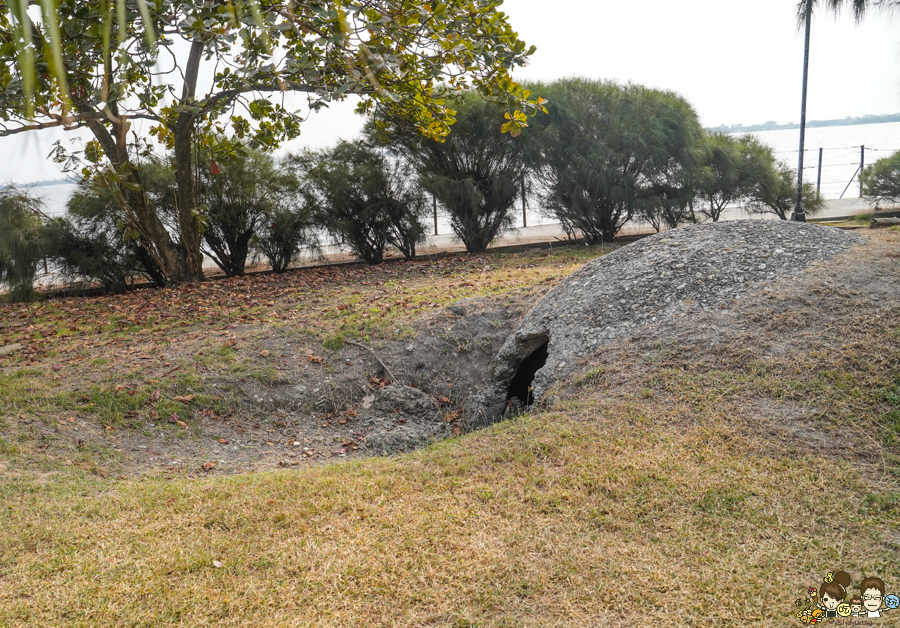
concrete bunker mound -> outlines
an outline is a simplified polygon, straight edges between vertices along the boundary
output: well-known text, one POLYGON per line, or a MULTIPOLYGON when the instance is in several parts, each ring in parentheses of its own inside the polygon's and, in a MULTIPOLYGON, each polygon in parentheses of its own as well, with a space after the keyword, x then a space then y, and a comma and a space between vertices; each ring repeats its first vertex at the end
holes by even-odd
POLYGON ((844 251, 862 240, 859 235, 820 225, 774 220, 742 220, 695 225, 667 231, 639 240, 585 265, 546 295, 524 317, 502 345, 493 362, 490 382, 470 398, 466 405, 467 420, 472 427, 489 424, 533 403, 540 403, 556 382, 575 369, 579 361, 612 342, 663 322, 677 311, 688 315, 717 308, 844 251))

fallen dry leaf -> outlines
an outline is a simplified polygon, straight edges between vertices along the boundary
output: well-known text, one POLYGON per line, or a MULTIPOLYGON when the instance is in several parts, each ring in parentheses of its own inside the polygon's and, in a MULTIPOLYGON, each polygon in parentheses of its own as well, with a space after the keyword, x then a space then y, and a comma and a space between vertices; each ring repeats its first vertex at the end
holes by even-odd
POLYGON ((179 396, 174 396, 172 400, 183 403, 188 404, 193 400, 194 396, 192 393, 191 395, 179 396))
POLYGON ((223 438, 219 438, 218 441, 221 444, 229 444, 229 441, 223 438))
POLYGON ((214 560, 212 563, 213 567, 219 569, 220 569, 224 566, 223 563, 217 560, 214 560))
POLYGON ((434 398, 435 402, 439 404, 440 405, 446 405, 450 403, 450 399, 448 397, 444 396, 435 396, 434 398))
POLYGON ((215 468, 216 464, 216 463, 212 461, 208 461, 201 466, 202 471, 209 471, 214 468, 215 468))
POLYGON ((375 395, 369 395, 362 398, 362 406, 365 410, 371 407, 375 400, 375 395))
POLYGON ((307 360, 312 363, 317 364, 322 364, 324 360, 322 357, 320 357, 312 355, 307 355, 307 360))
POLYGON ((155 402, 159 400, 161 395, 160 390, 157 389, 151 394, 150 399, 151 402, 155 402))

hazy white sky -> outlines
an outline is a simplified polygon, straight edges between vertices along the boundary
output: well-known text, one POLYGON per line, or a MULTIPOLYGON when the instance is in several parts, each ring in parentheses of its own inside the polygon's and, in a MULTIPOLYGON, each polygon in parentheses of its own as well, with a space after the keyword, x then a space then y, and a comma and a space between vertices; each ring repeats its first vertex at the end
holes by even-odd
MULTIPOLYGON (((523 40, 538 47, 529 66, 515 71, 517 80, 548 80, 571 75, 632 82, 677 91, 694 105, 705 127, 719 124, 799 121, 803 33, 796 28, 795 0, 644 0, 640 2, 610 2, 602 0, 507 0, 502 8, 523 40)), ((808 119, 823 119, 900 112, 900 15, 894 18, 873 11, 860 26, 847 14, 837 18, 823 12, 813 20, 808 105, 808 119)), ((26 137, 0 138, 0 180, 28 181, 61 177, 60 172, 46 157, 55 138, 72 136, 57 132, 38 132, 26 137)), ((342 103, 308 119, 301 138, 289 147, 329 145, 341 137, 349 139, 359 131, 363 120, 353 114, 351 103, 342 103)))

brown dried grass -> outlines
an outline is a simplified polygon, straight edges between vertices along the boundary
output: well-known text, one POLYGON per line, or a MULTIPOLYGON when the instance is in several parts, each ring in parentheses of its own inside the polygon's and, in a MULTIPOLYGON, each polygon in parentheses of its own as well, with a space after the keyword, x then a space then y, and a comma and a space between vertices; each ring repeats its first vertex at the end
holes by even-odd
MULTIPOLYGON (((897 245, 897 235, 886 235, 871 248, 736 310, 682 319, 625 342, 585 364, 584 374, 561 391, 567 402, 404 457, 198 481, 99 481, 89 478, 8 481, 0 485, 0 626, 573 626, 726 625, 783 626, 795 621, 793 602, 828 571, 844 569, 855 578, 878 573, 892 588, 900 587, 898 457, 888 392, 897 382, 900 342, 897 291, 874 307, 870 286, 887 282, 883 266, 865 271, 897 245), (824 433, 825 442, 850 445, 819 447, 803 435, 824 433), (835 281, 836 291, 816 298, 814 289, 835 281)), ((893 268, 888 281, 895 291, 900 282, 893 268)), ((880 625, 899 625, 890 612, 880 625)))

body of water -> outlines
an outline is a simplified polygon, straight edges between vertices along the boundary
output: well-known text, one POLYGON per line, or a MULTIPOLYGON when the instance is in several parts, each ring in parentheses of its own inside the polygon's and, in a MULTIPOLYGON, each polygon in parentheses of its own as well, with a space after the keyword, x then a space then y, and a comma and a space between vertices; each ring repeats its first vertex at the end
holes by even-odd
MULTIPOLYGON (((900 122, 878 124, 807 128, 805 137, 804 180, 816 185, 818 173, 819 149, 822 148, 821 194, 827 199, 838 199, 844 192, 844 198, 859 197, 858 170, 862 151, 860 147, 865 146, 865 164, 869 165, 900 150, 900 122)), ((771 147, 778 158, 796 169, 798 163, 799 129, 756 132, 752 134, 771 147)))
POLYGON ((46 215, 53 217, 63 215, 66 211, 66 204, 78 185, 66 183, 65 184, 49 185, 34 187, 30 190, 33 196, 40 198, 43 203, 43 210, 46 215))

